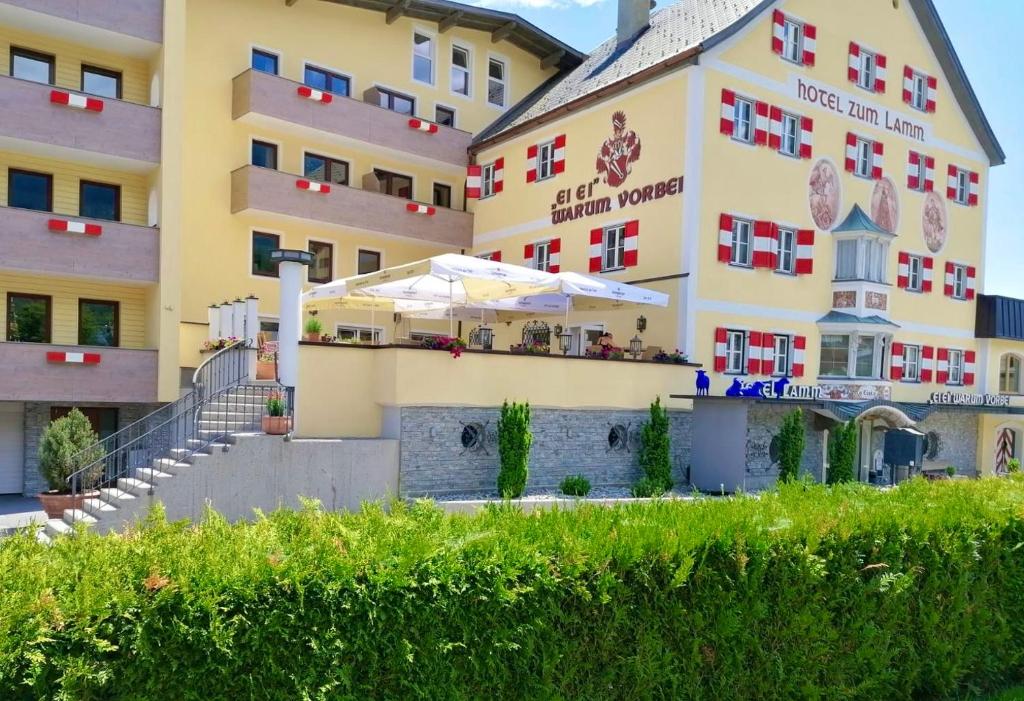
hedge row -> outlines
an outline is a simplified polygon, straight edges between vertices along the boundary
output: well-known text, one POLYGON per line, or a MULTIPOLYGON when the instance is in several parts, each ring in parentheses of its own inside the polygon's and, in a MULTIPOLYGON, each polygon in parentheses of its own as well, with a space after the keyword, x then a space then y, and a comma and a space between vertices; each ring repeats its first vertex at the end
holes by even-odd
POLYGON ((230 525, 212 514, 200 525, 166 524, 157 513, 144 528, 124 536, 87 535, 46 548, 24 535, 0 544, 0 698, 6 699, 716 699, 931 699, 961 697, 1024 677, 1024 477, 910 484, 886 493, 853 484, 827 488, 796 483, 757 498, 670 502, 525 515, 506 506, 471 517, 446 516, 429 504, 344 515, 317 511, 277 512, 250 524, 230 525))

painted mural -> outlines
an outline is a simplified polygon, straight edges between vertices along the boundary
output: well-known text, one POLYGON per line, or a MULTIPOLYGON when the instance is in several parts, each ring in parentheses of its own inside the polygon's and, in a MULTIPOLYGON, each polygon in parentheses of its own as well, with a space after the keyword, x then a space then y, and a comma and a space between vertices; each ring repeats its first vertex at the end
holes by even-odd
POLYGON ((884 177, 876 181, 871 197, 870 214, 873 221, 886 231, 894 234, 898 228, 899 220, 899 201, 896 186, 890 177, 884 177))
POLYGON ((621 185, 632 171, 632 164, 640 158, 641 152, 641 142, 635 131, 626 129, 626 114, 622 111, 616 111, 612 116, 613 135, 605 140, 597 157, 596 168, 598 174, 603 174, 603 179, 605 183, 613 187, 621 185))
POLYGON ((827 159, 820 159, 814 165, 811 171, 808 183, 808 192, 810 213, 817 228, 824 230, 830 230, 838 221, 841 203, 841 188, 839 175, 833 163, 827 159))
POLYGON ((922 233, 927 248, 933 253, 937 253, 942 250, 947 240, 948 232, 947 213, 942 199, 936 192, 928 192, 925 196, 924 204, 922 210, 922 233))

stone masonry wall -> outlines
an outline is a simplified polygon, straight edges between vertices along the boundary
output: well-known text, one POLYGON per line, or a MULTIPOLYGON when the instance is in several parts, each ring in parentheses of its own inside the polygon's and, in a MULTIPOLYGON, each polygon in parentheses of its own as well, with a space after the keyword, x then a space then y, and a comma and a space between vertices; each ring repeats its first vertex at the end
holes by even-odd
MULTIPOLYGON (((495 493, 498 472, 497 427, 500 408, 436 407, 408 407, 401 410, 400 492, 402 496, 438 495, 465 492, 495 493), (483 442, 466 448, 462 440, 469 426, 467 438, 482 428, 483 442)), ((640 478, 641 472, 637 461, 641 428, 649 416, 647 411, 536 409, 532 411, 533 442, 527 490, 556 488, 566 475, 582 473, 596 486, 628 486, 640 478), (610 447, 609 435, 615 427, 626 440, 610 447)), ((687 485, 690 444, 690 412, 669 412, 674 479, 683 489, 687 485)))
MULTIPOLYGON (((775 404, 764 404, 754 403, 749 407, 747 427, 747 448, 746 491, 755 491, 770 488, 775 485, 779 472, 779 464, 771 459, 771 439, 778 434, 784 416, 794 408, 775 404)), ((824 433, 814 429, 814 413, 804 409, 805 437, 805 445, 800 474, 808 474, 817 482, 821 478, 824 433)))
POLYGON ((916 428, 931 438, 938 436, 938 449, 934 458, 929 457, 930 449, 924 458, 925 468, 944 468, 950 465, 954 466, 959 474, 974 476, 977 471, 977 450, 979 438, 979 428, 980 414, 966 412, 935 412, 919 423, 916 428))

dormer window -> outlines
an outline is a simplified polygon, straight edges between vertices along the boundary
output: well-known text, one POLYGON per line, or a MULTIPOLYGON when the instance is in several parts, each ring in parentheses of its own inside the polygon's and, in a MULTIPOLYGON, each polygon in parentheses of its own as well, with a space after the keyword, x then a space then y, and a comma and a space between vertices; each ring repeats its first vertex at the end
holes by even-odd
POLYGON ((894 236, 874 223, 859 206, 855 205, 844 221, 833 229, 836 255, 834 281, 865 281, 879 283, 886 283, 890 243, 894 236))

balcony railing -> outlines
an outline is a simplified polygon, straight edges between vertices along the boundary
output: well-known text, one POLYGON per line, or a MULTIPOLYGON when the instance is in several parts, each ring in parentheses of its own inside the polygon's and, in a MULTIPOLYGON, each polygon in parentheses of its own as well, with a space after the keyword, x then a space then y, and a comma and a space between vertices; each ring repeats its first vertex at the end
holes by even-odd
POLYGON ((159 280, 159 232, 155 228, 14 208, 0 208, 0 269, 65 276, 81 276, 119 282, 153 283, 159 280))
POLYGON ((423 213, 409 211, 412 201, 368 190, 330 184, 330 192, 318 192, 300 187, 297 182, 305 180, 299 176, 249 165, 232 172, 232 212, 258 211, 311 220, 334 225, 399 236, 452 247, 467 248, 472 245, 473 220, 471 214, 441 207, 422 207, 423 213))
POLYGON ((162 16, 163 0, 118 0, 114 3, 110 0, 0 0, 0 4, 49 16, 60 20, 64 20, 154 43, 162 43, 162 16))
POLYGON ((329 104, 301 96, 298 92, 301 84, 280 77, 248 69, 233 80, 233 118, 253 121, 274 120, 300 125, 329 134, 463 167, 468 163, 467 150, 473 137, 470 133, 444 126, 434 125, 435 131, 423 130, 410 126, 410 116, 397 113, 351 97, 331 95, 329 104))
POLYGON ((0 138, 24 143, 24 151, 53 156, 54 146, 62 152, 58 156, 83 161, 83 154, 89 158, 100 158, 104 165, 130 167, 147 167, 158 163, 160 159, 161 112, 158 108, 105 98, 89 98, 88 109, 61 103, 65 95, 73 96, 75 101, 84 101, 87 97, 61 88, 0 75, 0 138))
POLYGON ((93 402, 157 402, 157 351, 151 350, 27 343, 0 342, 0 397, 14 401, 93 402))

